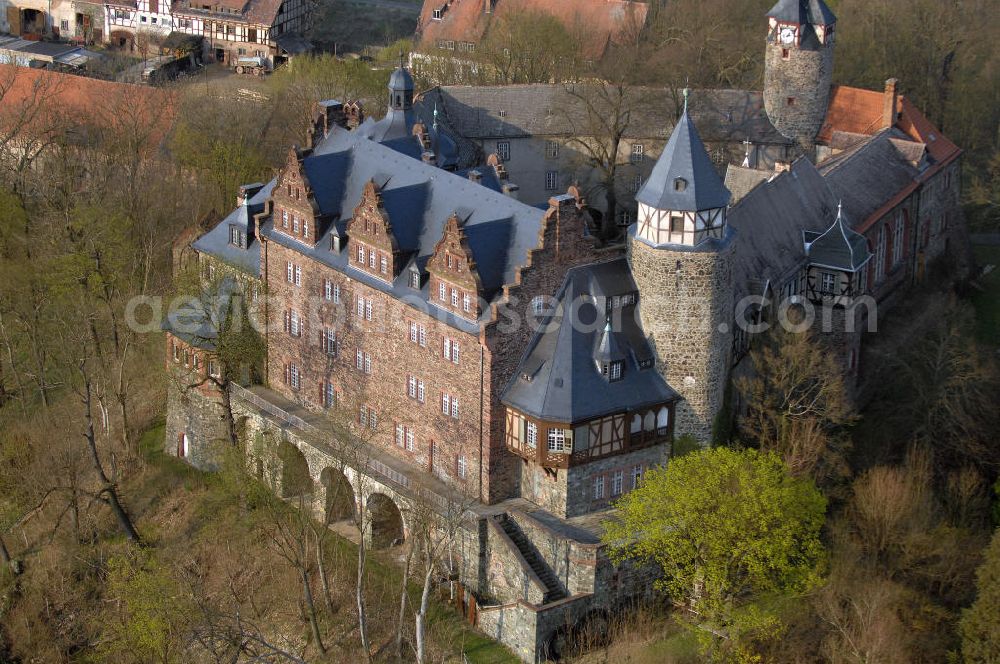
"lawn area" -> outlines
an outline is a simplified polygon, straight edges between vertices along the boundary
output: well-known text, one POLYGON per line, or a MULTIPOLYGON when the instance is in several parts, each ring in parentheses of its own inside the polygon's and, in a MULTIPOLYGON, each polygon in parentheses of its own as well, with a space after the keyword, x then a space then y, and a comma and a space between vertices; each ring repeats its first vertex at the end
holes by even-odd
POLYGON ((1000 246, 977 245, 974 249, 977 262, 980 267, 991 265, 995 266, 991 272, 977 281, 983 290, 976 292, 972 299, 973 304, 976 308, 977 322, 977 336, 981 342, 1000 346, 1000 246))

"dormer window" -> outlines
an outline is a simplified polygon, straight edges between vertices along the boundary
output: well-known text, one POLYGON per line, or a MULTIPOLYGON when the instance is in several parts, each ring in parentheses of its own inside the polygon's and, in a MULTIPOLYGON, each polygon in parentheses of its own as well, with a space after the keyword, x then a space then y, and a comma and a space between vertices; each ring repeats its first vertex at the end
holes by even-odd
POLYGON ((433 20, 442 20, 442 17, 443 11, 441 8, 437 8, 433 10, 432 15, 433 20))
POLYGON ((622 379, 624 361, 619 360, 602 363, 599 366, 602 376, 605 376, 611 383, 622 379))
POLYGON ((239 225, 234 224, 229 227, 229 244, 241 248, 245 249, 247 245, 246 242, 246 234, 239 225))
POLYGON ((682 192, 686 190, 688 184, 686 179, 678 177, 674 179, 674 190, 678 192, 682 192))

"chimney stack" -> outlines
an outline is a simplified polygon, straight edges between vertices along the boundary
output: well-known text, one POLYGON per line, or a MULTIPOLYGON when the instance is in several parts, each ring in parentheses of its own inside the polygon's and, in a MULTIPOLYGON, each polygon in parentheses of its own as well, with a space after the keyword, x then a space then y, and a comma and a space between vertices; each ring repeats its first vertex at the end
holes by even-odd
POLYGON ((885 82, 885 86, 883 99, 882 126, 883 129, 892 127, 895 123, 896 109, 897 88, 898 80, 895 78, 890 78, 885 82))

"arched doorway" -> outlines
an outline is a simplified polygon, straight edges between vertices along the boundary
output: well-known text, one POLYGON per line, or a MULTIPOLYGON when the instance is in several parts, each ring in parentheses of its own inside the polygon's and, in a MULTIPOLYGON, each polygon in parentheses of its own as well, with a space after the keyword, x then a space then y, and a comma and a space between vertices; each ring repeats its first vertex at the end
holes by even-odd
POLYGON ((310 476, 308 464, 302 452, 296 447, 287 441, 282 441, 279 447, 279 459, 281 464, 280 493, 282 498, 298 497, 312 492, 313 484, 310 476))
POLYGON ((329 466, 322 471, 320 481, 324 488, 325 497, 324 508, 325 525, 353 518, 354 514, 354 494, 353 489, 343 472, 329 466))
POLYGON ((371 547, 376 548, 387 548, 403 542, 404 536, 404 531, 401 512, 392 499, 383 494, 375 493, 370 496, 367 501, 371 547))

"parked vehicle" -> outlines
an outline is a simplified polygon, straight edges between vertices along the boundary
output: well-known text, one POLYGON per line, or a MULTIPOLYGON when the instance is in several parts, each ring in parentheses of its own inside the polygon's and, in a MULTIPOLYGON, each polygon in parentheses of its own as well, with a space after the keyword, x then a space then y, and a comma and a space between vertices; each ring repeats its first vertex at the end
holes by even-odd
POLYGON ((265 58, 257 57, 240 57, 235 60, 234 66, 235 72, 239 74, 250 74, 258 76, 262 76, 270 71, 269 64, 265 58))

